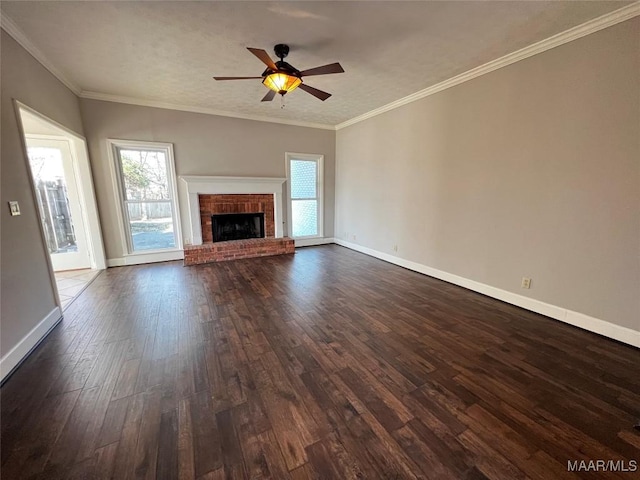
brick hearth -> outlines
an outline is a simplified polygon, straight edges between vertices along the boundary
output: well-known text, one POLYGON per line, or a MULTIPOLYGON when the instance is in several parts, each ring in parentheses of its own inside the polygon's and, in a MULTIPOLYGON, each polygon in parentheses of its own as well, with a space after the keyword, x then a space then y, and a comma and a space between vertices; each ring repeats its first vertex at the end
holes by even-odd
POLYGON ((295 253, 295 245, 293 239, 287 237, 283 238, 266 238, 239 240, 192 245, 185 246, 184 253, 184 265, 187 266, 208 263, 239 259, 269 256, 295 253))

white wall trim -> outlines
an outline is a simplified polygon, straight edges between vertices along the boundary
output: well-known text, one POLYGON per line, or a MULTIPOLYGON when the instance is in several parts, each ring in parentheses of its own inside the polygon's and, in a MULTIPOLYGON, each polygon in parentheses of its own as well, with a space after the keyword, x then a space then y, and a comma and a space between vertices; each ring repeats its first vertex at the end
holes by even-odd
POLYGON ((640 348, 640 331, 634 330, 613 324, 609 322, 561 307, 530 298, 443 271, 415 262, 391 255, 366 247, 339 239, 335 239, 335 243, 345 247, 411 270, 451 283, 505 302, 552 318, 600 335, 640 348))
POLYGON ((55 77, 74 93, 78 96, 81 92, 81 88, 69 79, 62 71, 55 67, 51 61, 30 41, 26 35, 6 13, 2 12, 0 16, 0 26, 20 45, 28 52, 45 68, 55 77))
POLYGON ((203 245, 199 200, 199 194, 274 194, 274 211, 275 237, 280 238, 284 237, 283 220, 283 214, 282 185, 287 178, 273 177, 254 177, 198 176, 187 175, 178 177, 186 184, 189 216, 190 239, 191 245, 203 245))
POLYGON ((517 62, 609 27, 640 15, 640 2, 636 2, 622 8, 593 19, 582 24, 516 51, 477 67, 427 88, 336 125, 334 129, 339 130, 373 117, 471 80, 517 62))
POLYGON ((92 268, 101 270, 106 268, 106 255, 103 241, 102 232, 93 179, 92 169, 86 139, 82 138, 76 138, 71 141, 72 150, 78 164, 79 174, 81 185, 79 191, 81 198, 81 202, 84 206, 83 211, 84 221, 88 228, 89 232, 90 256, 92 268))
POLYGON ((88 91, 83 91, 78 94, 81 98, 150 107, 212 115, 264 122, 311 128, 331 130, 336 130, 333 125, 301 121, 264 116, 231 112, 203 107, 165 102, 118 95, 114 95, 88 91))
POLYGON ((134 254, 118 258, 107 259, 107 267, 115 267, 153 263, 180 260, 184 259, 184 250, 172 250, 174 251, 163 252, 141 253, 134 254))
POLYGON ((8 352, 0 359, 0 381, 4 380, 30 353, 62 319, 62 313, 59 307, 56 307, 48 314, 8 352))
POLYGON ((335 239, 332 237, 323 237, 319 238, 312 238, 294 239, 295 244, 295 248, 302 247, 321 245, 330 244, 335 243, 335 239))

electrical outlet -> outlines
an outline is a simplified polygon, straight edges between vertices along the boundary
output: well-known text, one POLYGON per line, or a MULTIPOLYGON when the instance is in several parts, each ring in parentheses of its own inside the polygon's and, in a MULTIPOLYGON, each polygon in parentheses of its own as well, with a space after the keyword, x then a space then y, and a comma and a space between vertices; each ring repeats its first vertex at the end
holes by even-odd
POLYGON ((8 202, 11 216, 17 216, 21 215, 19 204, 17 201, 10 201, 8 202))
POLYGON ((526 289, 530 289, 531 283, 531 278, 523 277, 521 283, 521 288, 526 289))
POLYGON ((397 252, 398 251, 398 247, 399 246, 395 245, 393 247, 394 252, 397 252))

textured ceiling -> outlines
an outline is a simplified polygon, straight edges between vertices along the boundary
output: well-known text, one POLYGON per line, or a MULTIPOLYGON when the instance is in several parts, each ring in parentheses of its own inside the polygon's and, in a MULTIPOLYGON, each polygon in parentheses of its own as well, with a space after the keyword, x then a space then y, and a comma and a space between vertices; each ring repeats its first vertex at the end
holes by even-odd
POLYGON ((631 2, 603 1, 569 1, 377 2, 211 2, 121 2, 83 1, 14 2, 2 0, 1 9, 58 70, 84 91, 225 111, 240 114, 335 125, 626 5, 631 2), (265 66, 246 50, 247 46, 266 49, 271 55, 275 43, 287 43, 292 47, 287 61, 300 70, 339 61, 347 73, 306 79, 307 84, 334 94, 324 103, 298 89, 285 98, 286 107, 282 110, 278 98, 270 103, 259 102, 267 89, 257 80, 215 82, 211 76, 260 76, 265 66))

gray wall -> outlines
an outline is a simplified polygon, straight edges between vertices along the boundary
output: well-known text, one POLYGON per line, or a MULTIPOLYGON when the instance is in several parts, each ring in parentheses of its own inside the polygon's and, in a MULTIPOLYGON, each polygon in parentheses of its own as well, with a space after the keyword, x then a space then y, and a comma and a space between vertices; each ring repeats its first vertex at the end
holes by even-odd
MULTIPOLYGON (((286 177, 285 152, 324 154, 324 204, 324 237, 333 237, 334 217, 335 131, 324 130, 147 107, 85 99, 81 99, 81 108, 88 141, 106 251, 109 259, 122 257, 125 250, 118 233, 118 226, 115 209, 116 203, 108 157, 107 138, 134 140, 168 142, 173 144, 177 175, 263 176, 268 177, 286 177)), ((184 235, 188 234, 188 214, 185 193, 179 180, 181 211, 184 235)))
POLYGON ((27 165, 22 146, 13 99, 22 102, 79 134, 83 133, 78 98, 2 30, 0 63, 1 77, 1 185, 0 196, 1 256, 1 278, 0 355, 4 356, 14 346, 38 323, 56 307, 45 251, 39 228, 39 218, 30 187, 27 165), (10 217, 7 201, 16 200, 20 203, 22 216, 10 217))
POLYGON ((640 19, 636 18, 525 60, 421 100, 337 131, 336 237, 450 273, 640 331, 640 19), (519 289, 522 276, 533 278, 531 290, 519 289))
POLYGON ((81 101, 2 30, 1 73, 1 280, 0 355, 4 355, 56 306, 12 100, 16 99, 82 135, 84 114, 108 258, 118 258, 124 253, 118 237, 110 172, 107 163, 106 138, 164 141, 174 143, 178 175, 226 175, 285 176, 284 151, 325 154, 325 235, 344 238, 392 255, 394 243, 399 246, 398 256, 474 280, 632 328, 640 331, 640 152, 639 45, 640 19, 634 19, 336 132, 182 112, 88 100, 81 101), (9 200, 19 200, 23 215, 12 218, 6 205, 9 200), (532 290, 519 289, 521 276, 533 277, 532 290), (337 184, 336 231, 334 235, 334 172, 337 184))

